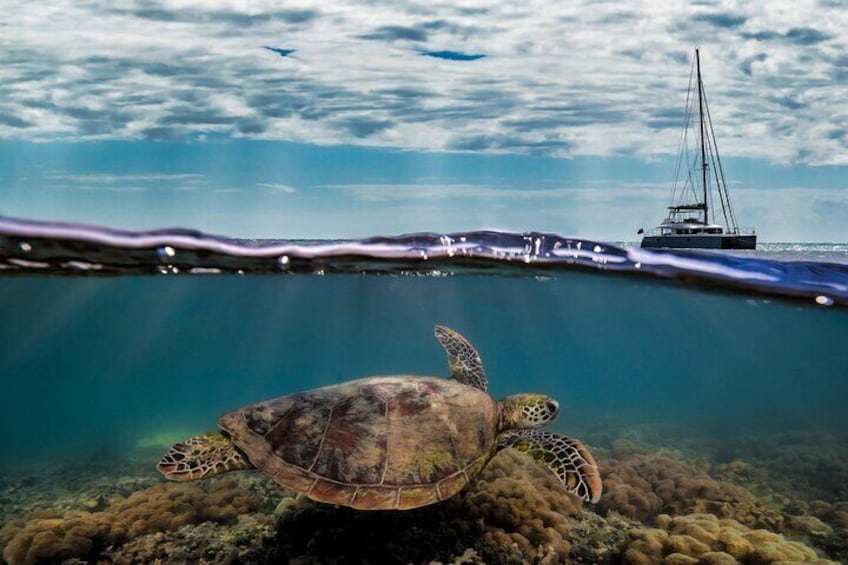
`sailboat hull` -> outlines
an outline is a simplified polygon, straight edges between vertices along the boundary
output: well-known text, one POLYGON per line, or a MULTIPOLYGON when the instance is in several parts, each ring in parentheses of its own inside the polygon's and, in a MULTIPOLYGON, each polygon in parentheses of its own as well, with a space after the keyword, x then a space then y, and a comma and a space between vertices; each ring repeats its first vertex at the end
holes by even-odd
POLYGON ((697 235, 673 235, 647 236, 643 238, 641 244, 641 248, 684 248, 707 249, 756 249, 757 235, 711 234, 699 234, 697 235))

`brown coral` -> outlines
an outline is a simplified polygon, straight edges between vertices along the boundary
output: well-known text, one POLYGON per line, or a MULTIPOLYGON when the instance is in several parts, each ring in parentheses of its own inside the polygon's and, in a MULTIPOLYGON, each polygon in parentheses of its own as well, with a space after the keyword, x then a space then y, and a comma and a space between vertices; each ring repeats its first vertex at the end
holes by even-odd
POLYGON ((780 527, 783 519, 781 515, 757 502, 750 492, 742 487, 713 479, 705 472, 688 463, 663 455, 637 454, 622 460, 609 460, 601 466, 604 473, 605 492, 598 506, 603 511, 613 510, 631 518, 643 521, 661 512, 676 514, 691 513, 711 513, 723 518, 732 518, 748 525, 776 529, 780 527))
POLYGON ((439 559, 449 562, 521 563, 565 561, 573 544, 579 545, 582 562, 608 562, 629 526, 609 526, 600 516, 584 512, 576 521, 571 515, 580 512, 581 502, 565 492, 561 484, 529 457, 507 449, 496 456, 473 485, 453 500, 416 511, 400 512, 362 512, 315 503, 286 495, 279 507, 276 540, 270 537, 262 520, 250 522, 250 516, 232 517, 254 509, 271 481, 256 473, 238 477, 241 486, 231 479, 189 484, 163 483, 125 498, 116 498, 101 512, 54 512, 9 523, 0 535, 8 561, 13 565, 58 560, 75 557, 89 560, 107 558, 117 563, 139 563, 157 559, 163 562, 190 563, 192 555, 236 555, 245 562, 283 562, 294 558, 304 562, 396 561, 417 562, 439 559), (212 531, 216 532, 217 547, 200 541, 212 531), (204 520, 231 521, 225 527, 199 523, 204 520))
POLYGON ((198 563, 238 563, 244 565, 274 563, 273 551, 274 529, 272 516, 260 513, 240 514, 235 521, 225 524, 207 522, 192 524, 170 532, 156 532, 131 539, 121 545, 105 550, 101 556, 101 561, 122 565, 147 565, 154 563, 173 565, 194 565, 198 563))
POLYGON ((806 534, 810 542, 823 549, 836 558, 848 564, 848 501, 840 501, 832 503, 818 500, 807 504, 807 510, 813 516, 795 516, 790 519, 790 524, 795 532, 806 534))
POLYGON ((104 512, 91 513, 79 511, 62 514, 46 511, 40 511, 29 515, 24 519, 14 520, 6 524, 0 532, 0 544, 4 547, 3 556, 11 565, 36 563, 51 560, 56 561, 73 557, 80 557, 88 555, 96 545, 107 545, 126 535, 125 525, 116 522, 111 514, 104 512))
POLYGON ((569 522, 567 515, 577 513, 581 506, 580 501, 566 493, 560 484, 548 472, 517 452, 508 451, 501 454, 489 467, 475 486, 465 497, 463 505, 470 519, 482 521, 487 527, 483 535, 483 543, 496 547, 518 547, 522 556, 530 556, 535 559, 548 555, 563 556, 568 554, 570 547, 567 537, 569 530, 569 522))
POLYGON ((125 499, 115 498, 103 512, 91 512, 78 511, 62 514, 48 511, 35 513, 9 523, 0 531, 0 544, 4 548, 3 555, 10 565, 27 564, 87 556, 95 550, 138 535, 158 531, 169 531, 190 523, 208 520, 226 521, 249 510, 255 505, 233 480, 210 481, 207 491, 197 485, 164 483, 136 493, 125 499))
POLYGON ((622 562, 626 565, 667 565, 688 563, 702 565, 733 565, 739 563, 746 565, 765 565, 783 563, 814 563, 820 565, 836 565, 836 562, 820 558, 812 548, 799 542, 787 540, 784 536, 761 529, 753 530, 735 520, 719 518, 711 514, 693 514, 673 517, 663 514, 655 519, 656 528, 644 528, 631 531, 631 539, 624 549, 622 562))

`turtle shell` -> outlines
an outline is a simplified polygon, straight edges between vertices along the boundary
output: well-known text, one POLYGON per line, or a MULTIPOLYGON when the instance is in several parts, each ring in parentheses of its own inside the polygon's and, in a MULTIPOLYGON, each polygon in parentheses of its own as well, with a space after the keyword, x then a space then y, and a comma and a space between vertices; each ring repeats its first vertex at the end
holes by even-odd
POLYGON ((368 378, 264 401, 228 413, 220 418, 219 425, 245 454, 253 465, 287 488, 304 493, 314 500, 361 509, 411 509, 444 500, 456 494, 479 472, 494 453, 497 431, 498 412, 496 402, 485 392, 458 382, 434 377, 393 376, 368 378))

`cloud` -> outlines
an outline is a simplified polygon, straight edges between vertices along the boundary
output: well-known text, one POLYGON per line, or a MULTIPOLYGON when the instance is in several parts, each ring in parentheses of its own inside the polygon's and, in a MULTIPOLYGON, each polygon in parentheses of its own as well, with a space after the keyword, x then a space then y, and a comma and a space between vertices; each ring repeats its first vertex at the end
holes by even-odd
POLYGON ((27 120, 21 118, 14 115, 8 114, 4 112, 0 112, 0 124, 8 126, 12 128, 28 128, 33 126, 34 124, 27 120))
POLYGON ((75 186, 76 189, 86 191, 104 191, 120 193, 138 193, 146 191, 147 187, 140 186, 124 185, 117 186, 109 185, 83 185, 75 186))
POLYGON ((355 137, 360 138, 367 137, 391 127, 392 122, 388 120, 376 119, 365 117, 356 117, 344 120, 340 122, 343 128, 355 137))
POLYGON ((697 21, 702 21, 717 27, 728 28, 736 28, 742 26, 747 21, 748 17, 729 13, 712 13, 708 14, 696 14, 693 19, 697 21))
POLYGON ((183 173, 175 174, 161 173, 139 174, 109 174, 105 173, 91 174, 76 174, 55 172, 46 174, 45 178, 49 180, 74 182, 81 183, 112 184, 131 182, 203 182, 204 176, 200 174, 183 173))
POLYGON ((258 186, 267 190, 270 192, 279 193, 292 194, 296 192, 295 188, 288 185, 277 183, 257 183, 257 187, 258 186))
POLYGON ((646 123, 651 127, 655 129, 681 129, 686 122, 685 111, 681 108, 677 109, 668 109, 650 110, 649 117, 646 123))
POLYGON ((453 61, 474 61, 486 57, 486 54, 476 54, 447 50, 443 50, 439 51, 422 51, 421 54, 430 57, 453 61))
POLYGON ((748 39, 752 39, 759 41, 782 40, 790 43, 800 45, 814 45, 831 39, 833 35, 818 30, 813 28, 792 28, 784 33, 769 30, 752 33, 743 33, 742 36, 748 39))
POLYGON ((566 140, 552 138, 548 139, 540 139, 529 136, 521 136, 511 137, 505 134, 498 135, 484 135, 459 137, 450 143, 449 148, 462 151, 484 151, 507 152, 514 149, 520 149, 524 152, 541 155, 556 155, 567 156, 572 148, 572 144, 566 140))
POLYGON ((742 61, 739 65, 740 70, 747 76, 751 76, 754 63, 758 62, 762 62, 767 59, 767 55, 764 53, 759 53, 755 55, 748 57, 742 61))
POLYGON ((154 190, 166 190, 189 191, 196 190, 206 185, 206 177, 200 174, 188 173, 155 173, 133 174, 112 174, 108 173, 82 174, 52 171, 45 173, 39 182, 46 188, 56 190, 104 191, 126 193, 142 192, 154 190))
POLYGON ((267 125, 264 121, 257 118, 250 118, 237 121, 236 128, 238 133, 247 135, 260 134, 266 131, 267 125))
POLYGON ((113 10, 117 13, 132 16, 142 19, 164 22, 196 23, 198 22, 220 24, 228 26, 249 27, 280 21, 295 24, 306 23, 318 17, 319 13, 318 9, 293 9, 272 11, 267 13, 258 13, 253 14, 220 9, 204 10, 187 8, 171 9, 151 4, 151 7, 139 8, 132 10, 113 10))
POLYGON ((816 29, 810 28, 793 28, 785 33, 783 37, 793 43, 804 45, 811 45, 826 41, 833 37, 831 34, 822 32, 816 29))
POLYGON ((420 42, 427 41, 428 37, 426 29, 395 25, 380 26, 373 32, 359 36, 363 39, 383 41, 389 41, 404 40, 420 42))
POLYGON ((820 3, 815 11, 800 11, 781 1, 747 6, 724 0, 694 7, 684 3, 663 5, 662 10, 580 0, 556 8, 557 18, 547 9, 501 1, 477 8, 410 0, 374 4, 360 0, 335 5, 306 0, 289 9, 194 2, 176 9, 170 1, 121 4, 59 0, 54 13, 46 19, 35 4, 25 3, 0 15, 0 24, 15 31, 15 41, 4 51, 0 99, 0 136, 34 140, 150 139, 155 140, 195 139, 208 134, 326 144, 348 144, 439 151, 506 152, 553 156, 633 154, 646 159, 676 151, 676 137, 669 138, 677 109, 683 106, 693 45, 703 44, 702 59, 723 154, 822 164, 848 163, 844 139, 825 134, 844 124, 848 103, 834 88, 848 80, 848 46, 838 31, 848 27, 848 13, 835 3, 820 3), (298 65, 285 65, 261 49, 263 45, 289 53, 287 45, 297 45, 298 65))
POLYGON ((806 105, 800 102, 792 96, 776 96, 778 97, 773 97, 773 101, 779 105, 792 110, 798 110, 804 108, 806 105))

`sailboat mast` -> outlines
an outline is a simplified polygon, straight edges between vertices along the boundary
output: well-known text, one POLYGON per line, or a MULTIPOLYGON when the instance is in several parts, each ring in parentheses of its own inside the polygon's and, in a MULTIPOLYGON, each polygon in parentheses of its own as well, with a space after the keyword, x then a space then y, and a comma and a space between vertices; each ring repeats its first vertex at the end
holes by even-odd
POLYGON ((696 60, 698 88, 699 106, 700 134, 702 165, 702 184, 703 188, 704 224, 708 224, 707 182, 707 166, 705 146, 705 129, 704 118, 703 95, 703 87, 701 77, 699 51, 696 47, 696 60))

